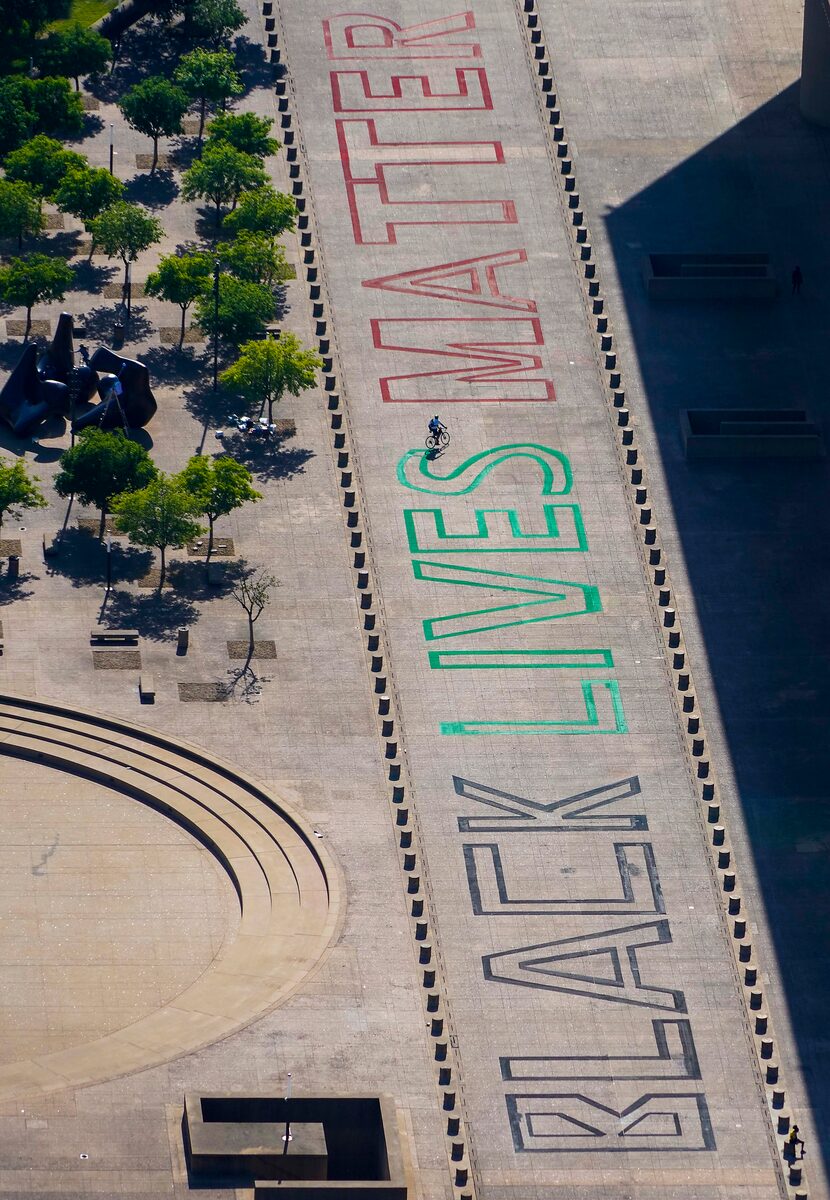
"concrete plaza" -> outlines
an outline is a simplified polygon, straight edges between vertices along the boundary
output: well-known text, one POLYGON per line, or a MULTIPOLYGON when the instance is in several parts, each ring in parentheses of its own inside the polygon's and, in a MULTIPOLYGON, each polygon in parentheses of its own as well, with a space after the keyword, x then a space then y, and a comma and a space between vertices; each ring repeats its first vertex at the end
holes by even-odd
MULTIPOLYGON (((469 13, 449 14, 436 0, 348 17, 315 0, 249 15, 250 107, 278 118, 285 143, 274 176, 301 204, 286 322, 325 357, 321 389, 284 407, 298 434, 276 451, 244 447, 266 498, 225 522, 236 555, 274 570, 282 584, 257 633, 275 644, 257 689, 211 704, 192 685, 227 682, 242 615, 223 587, 208 589, 183 551, 170 594, 157 600, 143 584, 147 556, 118 550, 118 587, 103 616, 141 630, 140 664, 157 678, 156 706, 138 706, 137 669, 102 671, 84 642, 101 606, 100 561, 76 532, 50 566, 37 561, 41 535, 64 519, 58 504, 21 522, 23 580, 5 608, 1 692, 111 715, 201 748, 258 781, 321 843, 334 899, 327 944, 302 977, 258 1007, 257 991, 212 1015, 228 1024, 211 1040, 196 1015, 178 1052, 141 1039, 131 1064, 81 1048, 169 1006, 238 940, 239 904, 213 854, 179 827, 112 791, 17 756, 3 759, 4 888, 0 948, 3 1026, 13 1030, 0 1063, 0 1196, 189 1195, 179 1129, 182 1092, 282 1091, 289 1070, 300 1093, 384 1091, 394 1098, 413 1195, 425 1197, 748 1200, 827 1194, 806 1078, 767 909, 769 900, 723 723, 700 591, 687 553, 653 389, 672 375, 647 372, 655 350, 612 217, 738 120, 718 65, 737 52, 733 26, 705 6, 625 5, 477 2, 469 13), (47 1056, 77 1049, 89 1086, 33 1072, 47 1056), (809 1144, 805 1171, 784 1161, 780 1148, 793 1119, 809 1144), (453 439, 436 459, 424 451, 427 418, 438 411, 453 439), (656 60, 637 53, 660 30, 667 43, 656 60), (191 628, 188 655, 175 655, 177 627, 191 628), (270 33, 276 64, 256 55, 270 33)), ((202 363, 185 378, 161 343, 162 307, 145 301, 133 348, 162 374, 160 415, 150 428, 159 465, 174 470, 224 422, 202 363)), ((795 77, 798 21, 790 9, 767 4, 779 18, 752 58, 752 111, 795 77)), ((183 243, 195 213, 174 197, 163 205, 169 247, 183 243)), ((35 454, 43 478, 55 470, 54 445, 35 454)), ((106 108, 96 151, 106 153, 106 108)))

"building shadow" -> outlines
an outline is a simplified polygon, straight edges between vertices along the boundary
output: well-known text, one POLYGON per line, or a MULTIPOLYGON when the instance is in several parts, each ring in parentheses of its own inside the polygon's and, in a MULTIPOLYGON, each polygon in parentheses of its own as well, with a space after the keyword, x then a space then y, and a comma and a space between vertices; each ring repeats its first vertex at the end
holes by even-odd
POLYGON ((796 84, 608 214, 606 222, 691 587, 777 961, 817 1130, 830 1124, 830 1041, 827 1037, 826 997, 830 983, 830 893, 827 864, 830 845, 830 698, 825 612, 830 586, 830 462, 789 460, 686 462, 680 434, 680 411, 687 408, 804 408, 821 426, 828 445, 828 400, 825 370, 829 250, 826 234, 827 197, 830 192, 830 133, 808 126, 799 116, 796 84), (662 251, 767 251, 782 288, 777 299, 769 304, 650 303, 640 275, 644 254, 662 251), (801 295, 791 295, 790 272, 799 263, 806 279, 801 295))

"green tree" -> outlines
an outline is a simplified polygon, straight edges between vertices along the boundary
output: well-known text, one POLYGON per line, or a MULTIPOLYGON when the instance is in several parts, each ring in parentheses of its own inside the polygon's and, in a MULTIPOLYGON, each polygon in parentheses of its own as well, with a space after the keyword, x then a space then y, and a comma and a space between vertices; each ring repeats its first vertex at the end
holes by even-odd
POLYGON ((214 298, 211 292, 196 299, 196 324, 211 339, 218 328, 218 336, 231 345, 235 346, 261 335, 267 322, 272 319, 275 311, 275 301, 272 293, 261 285, 237 279, 233 276, 223 275, 219 280, 218 327, 215 320, 214 298))
POLYGON ((179 350, 184 341, 186 314, 188 309, 198 297, 204 294, 210 286, 213 267, 212 261, 208 255, 203 253, 191 253, 179 256, 175 254, 164 256, 159 262, 157 269, 149 275, 145 286, 147 294, 177 305, 181 308, 181 321, 179 350))
POLYGON ((119 102, 119 106, 128 124, 141 133, 151 138, 153 143, 153 157, 150 174, 154 174, 158 163, 158 141, 160 136, 170 136, 183 132, 182 119, 189 105, 188 97, 182 90, 163 77, 152 76, 134 85, 119 102))
POLYGON ((271 289, 278 283, 290 278, 292 274, 291 268, 286 260, 284 248, 266 235, 243 230, 233 242, 222 242, 217 245, 217 255, 230 272, 238 278, 263 285, 271 289))
POLYGON ((3 0, 0 4, 0 44, 6 52, 18 57, 22 56, 27 52, 30 43, 41 29, 51 21, 66 17, 69 7, 69 0, 3 0))
POLYGON ((81 431, 74 446, 63 452, 60 459, 60 470, 55 478, 54 485, 58 495, 64 497, 76 496, 81 503, 100 510, 99 538, 103 536, 107 514, 115 496, 143 488, 156 477, 157 471, 146 449, 138 443, 127 438, 121 430, 105 431, 94 426, 81 431))
POLYGON ((234 208, 241 193, 264 185, 268 178, 259 160, 241 152, 226 143, 207 145, 201 158, 188 169, 183 178, 182 194, 187 201, 202 198, 211 200, 215 206, 217 225, 221 220, 221 206, 229 204, 234 208))
POLYGON ((5 302, 16 307, 23 307, 26 311, 26 328, 23 341, 28 341, 31 325, 31 310, 35 303, 62 300, 73 279, 73 272, 65 262, 40 254, 31 254, 26 257, 12 260, 8 266, 0 269, 0 297, 5 302))
POLYGON ((17 237, 19 250, 21 248, 24 235, 38 234, 43 228, 43 220, 39 200, 29 185, 21 181, 11 181, 0 178, 0 237, 17 237))
MULTIPOLYGON (((82 221, 89 232, 91 222, 105 210, 123 197, 124 184, 104 168, 88 167, 69 171, 62 181, 52 198, 57 207, 62 211, 70 213, 82 221)), ((91 236, 89 256, 91 261, 95 248, 95 239, 91 236)))
POLYGON ((198 507, 193 497, 176 478, 160 474, 144 488, 117 496, 112 502, 117 528, 128 536, 132 543, 157 549, 160 555, 160 576, 158 589, 161 594, 166 574, 166 552, 169 547, 177 548, 203 534, 206 530, 197 522, 198 507))
POLYGON ((110 42, 95 30, 87 27, 76 21, 60 29, 52 31, 37 47, 36 60, 42 72, 47 75, 68 76, 74 79, 76 91, 80 90, 79 77, 104 71, 112 57, 112 47, 110 42))
POLYGON ((139 254, 162 239, 163 233, 162 225, 157 219, 150 216, 141 206, 120 199, 108 207, 97 217, 90 221, 88 226, 93 239, 109 258, 120 258, 125 267, 124 286, 126 290, 129 263, 136 261, 139 254))
POLYGON ((245 17, 236 0, 193 0, 185 6, 185 17, 191 33, 199 40, 204 41, 217 50, 232 32, 236 32, 245 25, 245 17))
POLYGON ((178 479, 194 499, 199 514, 208 520, 209 535, 205 566, 208 572, 214 541, 214 526, 217 519, 228 514, 247 502, 257 502, 263 496, 253 488, 251 473, 245 465, 225 455, 215 459, 202 455, 191 457, 178 479))
POLYGON ((183 56, 174 74, 175 81, 192 101, 199 104, 200 120, 198 139, 202 141, 208 104, 224 104, 233 96, 241 94, 243 86, 235 66, 234 54, 227 50, 210 51, 198 48, 183 56))
POLYGON ((10 464, 0 459, 0 530, 4 518, 7 514, 16 519, 21 515, 21 510, 47 507, 47 503, 35 477, 29 475, 23 459, 19 459, 10 464))
POLYGON ((69 171, 85 168, 88 164, 84 156, 65 149, 60 142, 45 135, 37 135, 6 157, 5 166, 7 180, 26 182, 41 201, 53 195, 69 171))
POLYGON ((30 112, 35 132, 50 135, 59 133, 66 135, 80 133, 83 127, 84 112, 81 96, 72 91, 68 79, 51 77, 38 79, 23 77, 20 82, 21 93, 23 100, 30 112))
POLYGON ((220 378, 223 386, 239 395, 250 405, 257 405, 262 409, 267 403, 269 424, 273 419, 273 404, 279 400, 286 391, 296 396, 315 385, 317 372, 323 363, 316 351, 304 348, 297 336, 291 333, 284 333, 277 339, 269 338, 259 341, 250 341, 243 345, 238 360, 223 372, 220 378))
POLYGON ((34 119, 24 100, 20 77, 8 77, 0 79, 0 110, 2 117, 0 124, 0 158, 4 158, 8 153, 19 148, 34 132, 34 119))
POLYGON ((282 144, 270 134, 273 123, 272 118, 260 117, 251 111, 237 114, 227 113, 218 114, 210 123, 208 129, 208 143, 212 144, 221 142, 229 144, 239 151, 260 159, 277 154, 282 144))
POLYGON ((231 594, 247 615, 249 640, 247 656, 242 672, 247 672, 255 650, 254 625, 271 599, 271 594, 280 584, 273 574, 263 571, 247 573, 241 577, 231 590, 231 594))
POLYGON ((277 237, 287 231, 294 229, 297 213, 296 207, 292 198, 284 193, 278 193, 269 185, 244 192, 240 198, 238 206, 234 211, 226 215, 223 222, 223 229, 235 235, 244 230, 268 234, 272 237, 277 237))

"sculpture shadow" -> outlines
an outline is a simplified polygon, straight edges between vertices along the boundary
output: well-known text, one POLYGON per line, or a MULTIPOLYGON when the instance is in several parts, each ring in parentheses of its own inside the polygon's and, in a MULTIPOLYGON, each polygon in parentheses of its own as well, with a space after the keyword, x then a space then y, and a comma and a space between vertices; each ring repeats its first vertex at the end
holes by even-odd
MULTIPOLYGON (((58 549, 56 554, 48 560, 50 573, 61 575, 69 579, 74 587, 85 587, 105 584, 107 567, 107 551, 104 543, 88 530, 70 527, 66 529, 58 540, 58 549)), ((129 582, 143 578, 149 570, 153 559, 152 551, 137 548, 115 540, 112 552, 112 572, 114 581, 129 582)))
POLYGON ((120 589, 116 585, 111 592, 103 613, 103 618, 108 624, 136 629, 141 637, 153 641, 176 641, 177 629, 195 624, 200 619, 200 612, 189 597, 179 595, 171 590, 165 590, 160 594, 155 590, 146 594, 139 594, 120 589))
POLYGON ((150 209, 157 210, 169 206, 179 194, 179 187, 171 170, 167 168, 158 168, 154 177, 145 172, 136 174, 125 186, 125 198, 130 201, 139 203, 150 209))
MULTIPOLYGON (((689 408, 804 408, 828 436, 830 412, 824 350, 830 255, 823 214, 830 185, 830 132, 805 124, 798 111, 798 84, 794 84, 611 211, 605 219, 666 484, 679 539, 676 557, 685 561, 715 693, 704 701, 720 712, 728 755, 772 942, 771 949, 817 1131, 830 1127, 830 1042, 827 1037, 826 997, 830 988, 830 891, 826 866, 830 845, 830 754, 826 611, 830 580, 830 558, 817 550, 830 542, 830 459, 687 462, 680 433, 680 412, 689 408), (640 275, 643 254, 677 251, 767 251, 782 292, 769 304, 650 303, 640 275), (790 273, 800 262, 805 278, 801 296, 790 295, 790 273)), ((818 1148, 830 1168, 830 1140, 818 1148)))

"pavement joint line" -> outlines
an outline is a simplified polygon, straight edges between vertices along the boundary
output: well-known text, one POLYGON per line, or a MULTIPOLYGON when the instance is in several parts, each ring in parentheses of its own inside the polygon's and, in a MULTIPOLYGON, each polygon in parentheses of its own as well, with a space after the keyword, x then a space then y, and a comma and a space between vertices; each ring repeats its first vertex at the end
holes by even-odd
MULTIPOLYGON (((363 566, 355 571, 355 589, 366 632, 386 625, 381 597, 370 589, 370 575, 365 566, 367 556, 376 577, 371 534, 365 519, 361 529, 361 471, 351 438, 349 408, 343 401, 345 388, 338 388, 336 328, 324 316, 330 307, 322 250, 314 247, 316 224, 312 198, 298 202, 304 187, 299 172, 292 189, 304 221, 297 220, 303 246, 312 251, 319 266, 307 284, 321 352, 323 340, 333 368, 325 377, 332 432, 334 463, 339 475, 350 545, 357 533, 365 543, 363 566)), ((432 894, 417 814, 402 806, 407 793, 415 795, 406 760, 405 741, 391 662, 383 658, 378 672, 374 672, 371 652, 366 648, 370 680, 374 677, 375 695, 384 694, 387 698, 385 721, 377 714, 389 779, 394 785, 390 793, 391 811, 395 813, 393 828, 399 838, 406 838, 406 854, 400 860, 415 947, 439 942, 436 919, 430 913, 432 894), (391 725, 388 737, 382 732, 386 721, 391 725), (399 732, 396 739, 391 736, 395 726, 399 732), (376 690, 383 682, 382 694, 376 690)), ((448 1114, 445 1130, 445 1143, 453 1190, 460 1200, 476 1200, 473 1150, 464 1132, 465 1112, 461 1076, 442 969, 434 966, 422 975, 422 996, 429 1035, 434 1044, 434 1073, 442 1111, 448 1114)), ((291 78, 287 66, 284 75, 276 84, 276 94, 286 103, 281 128, 295 127, 298 157, 307 158, 299 121, 291 122, 291 78)), ((280 0, 276 2, 278 32, 271 37, 286 44, 280 0)), ((271 63, 281 63, 280 50, 271 48, 271 63)), ((262 15, 270 5, 265 1, 262 15)))
MULTIPOLYGON (((779 1136, 788 1132, 793 1116, 785 1111, 786 1091, 779 1083, 779 1066, 770 1062, 776 1043, 768 1013, 761 1022, 753 1011, 763 1002, 763 993, 757 990, 759 970, 747 932, 746 916, 729 928, 728 914, 733 911, 729 898, 737 883, 728 833, 721 817, 713 766, 708 755, 702 718, 695 706, 693 679, 684 645, 667 568, 663 566, 652 575, 647 594, 655 623, 664 633, 664 663, 672 681, 673 704, 681 730, 685 724, 686 765, 695 791, 708 806, 706 823, 698 806, 697 817, 709 850, 708 861, 712 879, 725 898, 717 906, 723 931, 732 944, 734 973, 742 1003, 743 1024, 752 1053, 753 1071, 766 1104, 768 1134, 774 1148, 780 1186, 798 1200, 808 1200, 802 1165, 797 1167, 784 1157, 779 1136), (721 831, 717 840, 706 835, 707 822, 721 831), (678 706, 677 693, 684 693, 682 711, 678 706), (777 1113, 777 1132, 773 1127, 773 1113, 777 1113), (671 665, 667 656, 673 650, 671 665)), ((626 407, 621 370, 606 323, 592 322, 593 315, 606 309, 582 210, 573 208, 571 224, 573 263, 583 265, 580 294, 593 339, 594 355, 601 375, 607 375, 606 402, 610 401, 609 415, 615 414, 620 443, 617 460, 630 502, 629 513, 641 527, 643 545, 651 547, 649 557, 652 563, 665 561, 647 489, 643 484, 643 468, 625 475, 623 460, 629 465, 640 460, 630 410, 626 407)), ((546 46, 545 32, 534 0, 513 0, 529 67, 535 82, 537 109, 544 129, 551 135, 545 139, 565 227, 576 191, 576 179, 546 46), (550 112, 547 123, 542 119, 545 108, 550 112), (551 155, 551 143, 556 147, 555 158, 551 155)))

